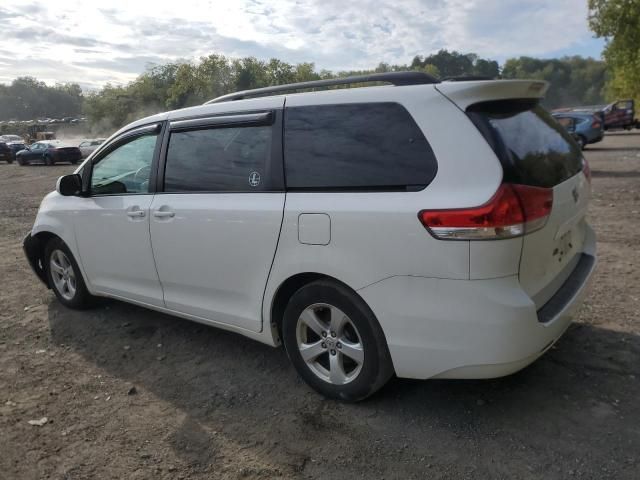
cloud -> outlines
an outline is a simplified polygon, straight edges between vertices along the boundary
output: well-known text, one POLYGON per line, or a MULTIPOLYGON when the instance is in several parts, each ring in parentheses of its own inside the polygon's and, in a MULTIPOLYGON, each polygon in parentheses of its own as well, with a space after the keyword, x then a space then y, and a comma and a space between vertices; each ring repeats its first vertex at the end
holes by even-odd
POLYGON ((36 27, 28 27, 12 29, 4 32, 4 38, 9 40, 14 39, 31 44, 36 43, 44 44, 48 43, 57 44, 64 44, 82 47, 90 47, 99 45, 100 43, 90 38, 74 36, 61 33, 49 27, 42 26, 36 27))
POLYGON ((96 9, 90 2, 71 0, 25 4, 18 0, 3 0, 0 16, 3 26, 3 58, 0 64, 0 82, 8 82, 20 75, 34 75, 47 82, 74 81, 96 88, 108 82, 124 83, 133 79, 149 65, 184 59, 194 59, 214 52, 234 57, 253 56, 263 59, 278 58, 290 62, 314 62, 318 68, 341 70, 371 68, 381 62, 406 64, 416 55, 427 55, 443 48, 474 53, 501 61, 509 57, 524 55, 538 56, 576 52, 599 55, 603 42, 593 40, 586 23, 587 8, 584 0, 399 0, 241 0, 225 2, 207 0, 155 1, 151 9, 146 2, 111 0, 105 8, 96 9))

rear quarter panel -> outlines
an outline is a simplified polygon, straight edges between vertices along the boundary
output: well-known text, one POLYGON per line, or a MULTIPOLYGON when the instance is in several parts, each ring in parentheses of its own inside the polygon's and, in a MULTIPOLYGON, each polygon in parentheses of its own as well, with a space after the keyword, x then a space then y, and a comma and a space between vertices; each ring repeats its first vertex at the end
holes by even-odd
POLYGON ((423 131, 433 150, 438 163, 438 171, 432 183, 421 192, 321 192, 287 192, 282 230, 271 274, 268 281, 263 306, 263 320, 269 321, 273 297, 282 283, 288 278, 299 273, 312 272, 331 276, 357 290, 387 278, 397 276, 416 276, 436 278, 469 279, 469 241, 446 242, 434 239, 418 220, 418 211, 431 208, 459 208, 484 204, 495 192, 502 179, 502 169, 493 152, 464 113, 429 85, 406 87, 380 87, 322 92, 311 95, 289 95, 285 106, 378 102, 398 102, 406 108, 423 131), (330 242, 326 245, 310 245, 299 242, 298 226, 299 216, 306 213, 324 213, 330 217, 330 242))

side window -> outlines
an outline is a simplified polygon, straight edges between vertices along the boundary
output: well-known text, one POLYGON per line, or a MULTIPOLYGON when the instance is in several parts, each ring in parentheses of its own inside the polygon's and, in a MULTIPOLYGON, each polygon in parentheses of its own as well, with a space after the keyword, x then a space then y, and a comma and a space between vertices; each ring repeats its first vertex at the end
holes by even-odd
POLYGON ((151 134, 132 138, 127 142, 116 147, 95 163, 92 170, 90 190, 92 194, 117 194, 148 193, 152 162, 158 134, 151 134))
POLYGON ((381 190, 420 190, 432 181, 437 171, 437 163, 432 150, 421 130, 404 107, 395 103, 358 104, 326 105, 287 108, 285 114, 284 157, 287 188, 294 189, 381 190))
POLYGON ((569 117, 561 117, 556 119, 558 123, 568 130, 572 130, 574 126, 574 122, 573 118, 569 117))
POLYGON ((270 162, 273 130, 271 126, 245 127, 204 129, 172 132, 169 141, 164 178, 164 192, 249 192, 270 190, 268 169, 270 162))

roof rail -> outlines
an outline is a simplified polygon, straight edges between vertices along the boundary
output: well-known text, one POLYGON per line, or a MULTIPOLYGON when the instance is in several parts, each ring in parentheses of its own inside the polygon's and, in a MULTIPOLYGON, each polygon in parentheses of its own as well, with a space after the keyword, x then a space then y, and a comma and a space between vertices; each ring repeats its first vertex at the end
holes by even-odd
POLYGON ((445 77, 442 81, 451 81, 455 82, 464 81, 481 81, 496 80, 496 78, 488 76, 476 75, 462 75, 458 76, 445 77))
POLYGON ((290 84, 278 85, 242 91, 229 94, 207 101, 205 104, 210 104, 262 96, 269 96, 277 93, 349 84, 378 82, 389 83, 396 86, 431 84, 440 83, 440 81, 427 73, 414 71, 404 71, 400 72, 395 72, 379 73, 330 79, 310 81, 290 84))

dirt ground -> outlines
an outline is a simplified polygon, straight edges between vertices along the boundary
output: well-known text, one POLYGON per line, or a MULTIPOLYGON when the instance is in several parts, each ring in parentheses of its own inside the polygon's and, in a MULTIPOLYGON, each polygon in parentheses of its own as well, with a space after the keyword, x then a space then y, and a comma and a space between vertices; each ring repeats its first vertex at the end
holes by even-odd
POLYGON ((599 265, 589 296, 573 326, 550 352, 524 371, 506 378, 486 381, 411 381, 394 379, 374 397, 360 404, 346 405, 321 398, 298 379, 284 352, 232 334, 114 301, 87 312, 74 312, 61 307, 31 272, 21 250, 21 238, 30 229, 42 196, 54 187, 55 179, 73 167, 0 165, 0 276, 4 282, 0 295, 0 479, 160 478, 165 479, 253 478, 518 479, 640 479, 640 222, 640 132, 611 134, 585 152, 593 171, 594 196, 589 215, 598 235, 599 265), (42 427, 29 424, 28 420, 49 419, 42 427))

